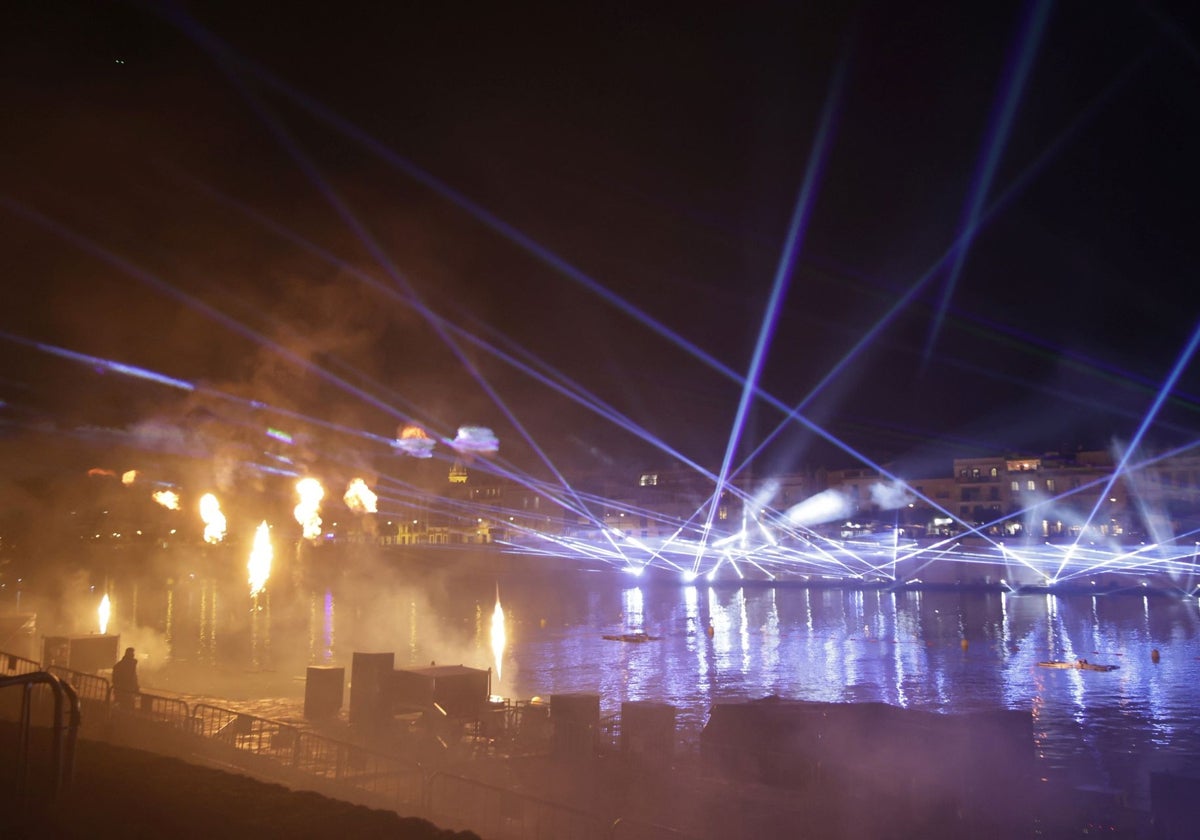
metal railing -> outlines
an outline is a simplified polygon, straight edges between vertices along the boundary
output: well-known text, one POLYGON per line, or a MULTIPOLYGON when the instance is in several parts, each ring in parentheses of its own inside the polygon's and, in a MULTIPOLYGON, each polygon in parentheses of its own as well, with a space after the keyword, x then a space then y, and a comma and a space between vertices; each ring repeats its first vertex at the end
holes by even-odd
POLYGON ((131 710, 137 717, 162 724, 172 729, 189 733, 194 729, 194 718, 188 703, 182 700, 146 692, 137 693, 131 710))
POLYGON ((99 703, 107 705, 110 701, 111 695, 111 684, 109 680, 94 674, 72 670, 61 666, 49 665, 44 670, 74 687, 82 703, 99 703))
POLYGON ((38 671, 0 677, 0 689, 17 687, 22 691, 21 705, 17 725, 16 776, 15 783, 20 797, 25 798, 30 792, 30 766, 35 698, 34 688, 40 685, 48 686, 53 698, 53 710, 51 722, 50 770, 48 783, 50 798, 55 799, 69 787, 72 778, 77 735, 81 720, 79 700, 75 691, 71 686, 46 671, 38 671))
POLYGON ((42 670, 42 666, 39 662, 13 654, 0 652, 0 674, 9 675, 16 675, 32 673, 42 670))
POLYGON ((192 733, 208 741, 221 743, 234 752, 272 761, 282 770, 341 786, 348 786, 392 807, 420 807, 425 800, 425 772, 419 763, 306 731, 293 725, 207 704, 196 704, 192 711, 192 733))
MULTIPOLYGON (((336 796, 362 799, 374 806, 423 815, 443 825, 472 830, 492 840, 630 840, 655 837, 689 838, 678 830, 623 817, 616 819, 541 797, 446 771, 429 773, 419 762, 315 733, 295 725, 205 703, 190 705, 181 699, 142 692, 132 705, 115 709, 109 680, 53 665, 41 673, 71 695, 73 725, 69 735, 71 761, 82 699, 98 712, 95 719, 137 721, 163 725, 217 749, 216 758, 286 783, 306 779, 336 796)), ((508 754, 544 754, 552 745, 552 728, 545 705, 510 701, 466 735, 508 754)), ((619 735, 619 721, 608 717, 593 729, 592 746, 602 752, 613 752, 619 735)), ((0 666, 23 669, 38 664, 0 652, 0 666)), ((56 694, 56 720, 61 704, 56 694)))

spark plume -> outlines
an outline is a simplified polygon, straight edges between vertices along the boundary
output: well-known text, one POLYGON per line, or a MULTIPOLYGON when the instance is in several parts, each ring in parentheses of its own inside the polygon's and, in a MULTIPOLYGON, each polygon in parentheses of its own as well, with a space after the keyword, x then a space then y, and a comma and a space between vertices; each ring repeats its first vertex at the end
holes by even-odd
POLYGON ((99 631, 101 635, 106 635, 111 615, 111 605, 109 597, 106 592, 101 600, 98 609, 98 615, 99 631))
POLYGON ((270 537, 270 530, 267 521, 262 521, 257 528, 248 563, 250 594, 253 598, 258 596, 265 588, 270 575, 273 556, 273 548, 270 537))
POLYGON ((506 645, 505 615, 500 600, 497 587, 496 600, 491 623, 491 641, 496 669, 497 684, 502 679, 502 664, 503 656, 506 645))

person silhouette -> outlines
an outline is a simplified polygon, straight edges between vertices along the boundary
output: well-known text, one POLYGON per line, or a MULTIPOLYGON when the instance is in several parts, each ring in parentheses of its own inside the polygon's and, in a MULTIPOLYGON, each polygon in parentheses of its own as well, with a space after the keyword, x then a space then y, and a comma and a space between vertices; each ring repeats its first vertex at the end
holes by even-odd
POLYGON ((114 664, 112 671, 112 686, 116 705, 123 708, 133 709, 136 696, 140 690, 137 672, 137 663, 134 647, 129 647, 125 650, 123 658, 114 664))

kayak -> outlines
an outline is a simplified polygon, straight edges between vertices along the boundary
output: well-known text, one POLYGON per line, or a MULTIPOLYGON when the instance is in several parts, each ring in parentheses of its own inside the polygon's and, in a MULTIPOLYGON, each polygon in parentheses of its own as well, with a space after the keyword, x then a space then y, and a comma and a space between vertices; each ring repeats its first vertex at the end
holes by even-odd
POLYGON ((1045 661, 1036 663, 1041 667, 1060 669, 1065 669, 1086 670, 1107 672, 1116 670, 1120 667, 1116 665, 1090 663, 1085 660, 1078 660, 1074 662, 1062 661, 1045 661))
POLYGON ((638 643, 658 640, 662 637, 649 635, 643 632, 632 632, 634 633, 602 635, 602 639, 609 640, 638 643))

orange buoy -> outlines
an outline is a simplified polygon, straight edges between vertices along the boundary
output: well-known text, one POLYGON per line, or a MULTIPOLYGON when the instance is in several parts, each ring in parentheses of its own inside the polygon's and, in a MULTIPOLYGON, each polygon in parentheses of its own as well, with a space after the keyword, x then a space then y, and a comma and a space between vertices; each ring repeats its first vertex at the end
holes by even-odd
POLYGON ((961 641, 961 647, 963 651, 967 650, 969 646, 969 641, 964 637, 961 641))
POLYGON ((1160 660, 1160 653, 1158 649, 1152 649, 1151 654, 1151 659, 1153 663, 1157 664, 1160 660))

